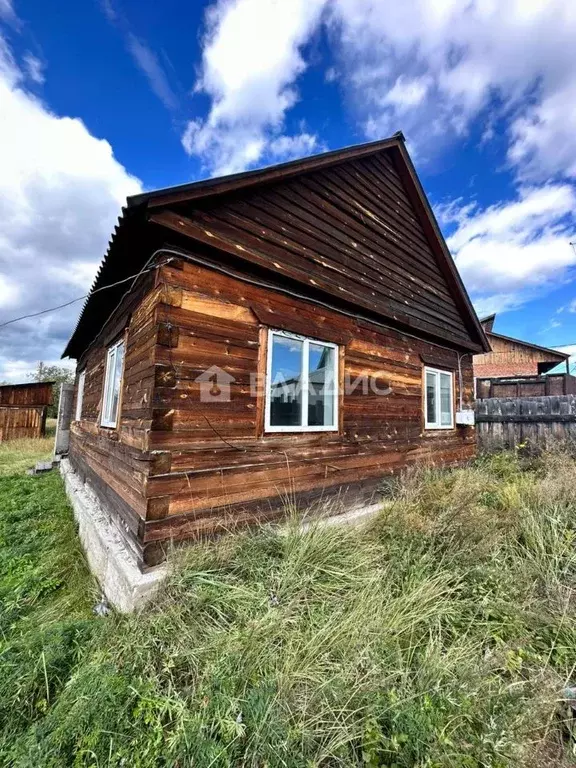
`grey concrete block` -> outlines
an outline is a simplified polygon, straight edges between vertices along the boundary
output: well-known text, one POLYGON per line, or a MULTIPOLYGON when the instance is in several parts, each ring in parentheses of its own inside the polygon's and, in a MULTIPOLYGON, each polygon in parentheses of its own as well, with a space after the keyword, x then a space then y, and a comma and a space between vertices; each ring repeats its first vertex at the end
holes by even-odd
POLYGON ((121 612, 131 612, 143 606, 154 594, 166 577, 168 570, 167 564, 160 565, 145 573, 141 572, 133 556, 88 483, 84 483, 73 470, 68 459, 64 458, 59 465, 78 526, 80 538, 91 570, 97 579, 106 598, 121 612))

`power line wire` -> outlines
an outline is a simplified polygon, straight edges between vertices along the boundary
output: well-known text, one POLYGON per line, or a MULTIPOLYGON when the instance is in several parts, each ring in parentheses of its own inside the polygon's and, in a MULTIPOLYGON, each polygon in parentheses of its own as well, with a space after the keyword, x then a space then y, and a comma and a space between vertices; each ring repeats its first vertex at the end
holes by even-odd
POLYGON ((159 267, 161 265, 156 265, 156 266, 141 270, 140 272, 111 284, 95 289, 87 294, 81 296, 59 305, 36 312, 17 317, 7 321, 0 323, 0 328, 19 321, 32 318, 67 307, 96 293, 115 287, 131 280, 135 280, 143 274, 159 267))

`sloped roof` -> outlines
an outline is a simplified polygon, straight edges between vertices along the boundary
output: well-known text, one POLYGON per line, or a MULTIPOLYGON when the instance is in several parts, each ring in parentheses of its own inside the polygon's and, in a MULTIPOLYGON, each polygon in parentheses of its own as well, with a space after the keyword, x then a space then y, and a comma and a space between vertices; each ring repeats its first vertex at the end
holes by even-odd
POLYGON ((557 357, 560 362, 567 359, 570 355, 562 352, 556 349, 546 347, 512 337, 507 336, 493 332, 487 332, 487 336, 496 338, 524 346, 525 347, 557 356, 557 357))
POLYGON ((484 328, 486 334, 489 338, 492 337, 520 345, 525 347, 557 356, 559 362, 565 361, 570 355, 553 348, 549 348, 529 342, 497 333, 492 330, 496 316, 495 313, 480 319, 480 323, 484 328))
POLYGON ((255 170, 143 193, 129 198, 111 238, 107 252, 81 313, 78 323, 63 355, 78 358, 95 337, 126 291, 126 285, 95 293, 94 291, 138 272, 154 250, 162 244, 164 237, 160 234, 161 228, 148 223, 154 212, 160 208, 189 201, 211 199, 229 193, 286 180, 316 170, 325 169, 347 161, 387 151, 394 152, 406 171, 406 184, 418 216, 426 225, 436 258, 458 306, 473 343, 471 349, 489 351, 489 345, 445 242, 404 144, 404 137, 400 132, 387 139, 353 146, 255 170))

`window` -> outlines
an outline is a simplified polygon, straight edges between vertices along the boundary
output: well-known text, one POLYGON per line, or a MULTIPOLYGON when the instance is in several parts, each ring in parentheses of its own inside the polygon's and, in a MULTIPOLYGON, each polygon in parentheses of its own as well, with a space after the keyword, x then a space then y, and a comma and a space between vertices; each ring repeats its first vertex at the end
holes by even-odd
POLYGON ((269 331, 268 347, 266 407, 265 428, 267 432, 318 431, 336 431, 338 422, 337 361, 338 349, 335 345, 279 331, 269 331))
POLYGON ((119 404, 124 353, 124 341, 119 341, 107 350, 107 360, 104 390, 103 407, 101 422, 102 426, 114 428, 117 423, 117 416, 119 404))
POLYGON ((76 409, 75 418, 77 421, 81 419, 82 415, 83 397, 84 393, 85 375, 86 372, 85 369, 79 374, 77 392, 76 409))
POLYGON ((453 427, 453 373, 425 367, 425 424, 428 429, 448 429, 453 427))

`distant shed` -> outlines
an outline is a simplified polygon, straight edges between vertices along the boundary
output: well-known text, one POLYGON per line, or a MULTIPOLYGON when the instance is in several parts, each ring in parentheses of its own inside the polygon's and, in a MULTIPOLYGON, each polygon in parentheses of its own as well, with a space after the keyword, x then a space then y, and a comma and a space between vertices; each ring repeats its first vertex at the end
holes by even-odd
POLYGON ((21 438, 41 438, 45 433, 47 410, 51 402, 54 382, 42 382, 0 386, 0 442, 21 438))

